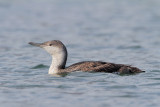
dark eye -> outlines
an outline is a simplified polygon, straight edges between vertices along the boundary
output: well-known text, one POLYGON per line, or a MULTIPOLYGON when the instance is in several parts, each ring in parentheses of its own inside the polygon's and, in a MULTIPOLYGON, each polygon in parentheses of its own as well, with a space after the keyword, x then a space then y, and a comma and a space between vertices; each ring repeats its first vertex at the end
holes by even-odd
POLYGON ((129 73, 133 73, 134 72, 130 69, 129 68, 129 73))
POLYGON ((49 46, 52 46, 54 44, 49 44, 49 46))

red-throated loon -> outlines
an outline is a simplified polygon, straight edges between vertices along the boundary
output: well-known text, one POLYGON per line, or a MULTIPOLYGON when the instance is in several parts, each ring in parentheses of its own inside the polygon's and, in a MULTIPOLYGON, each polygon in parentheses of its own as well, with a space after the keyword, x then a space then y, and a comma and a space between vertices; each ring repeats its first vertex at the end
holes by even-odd
POLYGON ((61 41, 57 40, 51 40, 53 41, 49 41, 42 43, 36 43, 30 42, 28 43, 34 46, 40 47, 46 50, 52 57, 52 62, 48 73, 51 74, 58 74, 71 72, 76 71, 96 72, 104 72, 111 73, 116 72, 120 74, 128 74, 145 72, 135 67, 129 66, 131 65, 117 64, 111 63, 99 61, 87 61, 76 63, 68 67, 65 67, 67 59, 67 50, 65 46, 61 41))

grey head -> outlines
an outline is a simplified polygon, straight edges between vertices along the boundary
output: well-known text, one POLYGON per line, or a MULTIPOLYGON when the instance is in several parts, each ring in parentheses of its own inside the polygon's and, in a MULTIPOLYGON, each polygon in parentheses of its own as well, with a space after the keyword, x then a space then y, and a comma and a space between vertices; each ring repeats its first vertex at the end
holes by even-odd
POLYGON ((67 50, 65 46, 61 41, 57 40, 50 40, 52 41, 48 41, 43 43, 39 43, 29 42, 30 45, 36 46, 42 48, 48 52, 52 57, 52 58, 58 67, 63 68, 64 68, 66 63, 67 57, 67 50))
POLYGON ((65 52, 66 48, 62 42, 58 40, 51 40, 53 41, 48 41, 43 43, 39 43, 29 42, 29 44, 35 46, 40 47, 46 50, 49 54, 54 55, 55 53, 59 53, 64 50, 65 52))

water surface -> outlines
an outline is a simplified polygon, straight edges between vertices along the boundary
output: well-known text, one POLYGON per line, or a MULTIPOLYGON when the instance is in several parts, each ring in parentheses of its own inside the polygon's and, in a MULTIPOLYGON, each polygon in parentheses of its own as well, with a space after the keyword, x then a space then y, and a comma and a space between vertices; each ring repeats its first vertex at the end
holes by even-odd
POLYGON ((0 0, 0 103, 1 107, 42 107, 47 106, 62 107, 84 107, 88 106, 93 107, 105 107, 109 106, 116 107, 133 107, 137 106, 144 107, 159 107, 160 97, 160 14, 160 0, 120 0, 122 1, 114 0, 65 0, 61 1, 57 0, 0 0), (29 41, 38 42, 42 42, 55 39, 61 40, 67 47, 69 55, 68 57, 67 66, 80 61, 91 60, 99 60, 117 63, 130 64, 146 71, 147 72, 136 75, 122 76, 114 74, 104 73, 73 72, 64 77, 58 77, 47 74, 51 59, 51 58, 46 52, 39 48, 33 47, 27 44, 29 41))

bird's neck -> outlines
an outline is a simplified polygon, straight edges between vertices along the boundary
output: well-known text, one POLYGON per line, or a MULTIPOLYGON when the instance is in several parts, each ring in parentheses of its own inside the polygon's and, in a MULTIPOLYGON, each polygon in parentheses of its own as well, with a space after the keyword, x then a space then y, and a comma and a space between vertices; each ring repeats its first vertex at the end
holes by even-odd
POLYGON ((67 55, 65 54, 61 55, 56 55, 52 56, 52 62, 50 66, 48 74, 54 74, 61 73, 62 70, 66 68, 65 67, 67 59, 67 55))

